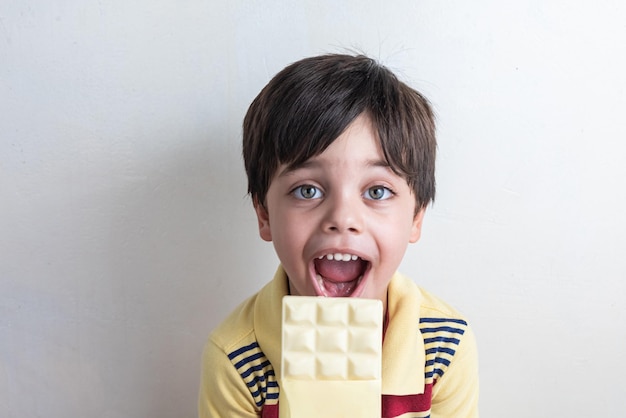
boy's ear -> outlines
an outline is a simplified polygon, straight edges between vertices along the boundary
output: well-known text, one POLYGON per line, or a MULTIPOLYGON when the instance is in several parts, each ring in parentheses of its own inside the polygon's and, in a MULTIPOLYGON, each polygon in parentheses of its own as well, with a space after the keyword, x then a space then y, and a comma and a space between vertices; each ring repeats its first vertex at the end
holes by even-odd
POLYGON ((420 239, 421 233, 422 224, 426 208, 421 208, 414 217, 413 222, 411 228, 411 232, 409 240, 410 243, 415 243, 420 239))
POLYGON ((266 241, 271 242, 272 240, 270 225, 269 220, 269 215, 267 210, 264 205, 259 202, 255 199, 254 206, 257 217, 259 229, 259 233, 261 238, 266 241))

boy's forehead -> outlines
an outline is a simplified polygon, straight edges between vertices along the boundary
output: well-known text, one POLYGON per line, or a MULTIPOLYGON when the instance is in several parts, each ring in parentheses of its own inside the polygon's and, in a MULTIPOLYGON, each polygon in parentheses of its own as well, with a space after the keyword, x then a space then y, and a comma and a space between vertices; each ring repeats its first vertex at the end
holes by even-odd
POLYGON ((327 159, 319 155, 318 156, 314 156, 300 163, 290 164, 280 164, 276 171, 276 177, 288 177, 295 174, 300 171, 326 171, 329 167, 345 165, 356 165, 361 168, 365 169, 374 168, 382 168, 386 170, 393 171, 390 164, 385 159, 374 158, 359 160, 348 156, 343 162, 327 159))

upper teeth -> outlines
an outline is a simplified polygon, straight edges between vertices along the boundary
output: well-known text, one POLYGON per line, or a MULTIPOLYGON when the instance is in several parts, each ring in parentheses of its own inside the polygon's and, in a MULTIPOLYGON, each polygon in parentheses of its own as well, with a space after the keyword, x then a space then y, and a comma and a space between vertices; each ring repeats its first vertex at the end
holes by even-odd
POLYGON ((357 255, 345 253, 346 254, 339 253, 335 253, 333 254, 328 254, 320 256, 319 259, 326 258, 329 260, 344 261, 354 261, 358 259, 357 255))

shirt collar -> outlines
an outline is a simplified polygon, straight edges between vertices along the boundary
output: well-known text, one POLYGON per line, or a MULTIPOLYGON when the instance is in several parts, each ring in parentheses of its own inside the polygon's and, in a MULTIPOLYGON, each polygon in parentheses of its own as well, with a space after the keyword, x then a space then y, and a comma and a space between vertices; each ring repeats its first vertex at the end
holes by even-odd
MULTIPOLYGON (((382 394, 402 395, 423 393, 425 384, 424 369, 425 357, 424 344, 419 328, 421 294, 418 287, 408 278, 396 273, 389 284, 387 305, 389 321, 383 344, 382 363, 382 394)), ((281 375, 281 351, 282 297, 288 294, 288 280, 283 267, 279 266, 272 281, 261 290, 255 306, 254 325, 258 343, 272 365, 279 380, 281 375)))
POLYGON ((383 343, 382 364, 382 392, 386 394, 401 395, 423 393, 425 384, 424 369, 425 358, 424 343, 419 328, 421 294, 418 287, 409 279, 396 272, 388 286, 388 302, 387 306, 389 318, 389 322, 383 343))

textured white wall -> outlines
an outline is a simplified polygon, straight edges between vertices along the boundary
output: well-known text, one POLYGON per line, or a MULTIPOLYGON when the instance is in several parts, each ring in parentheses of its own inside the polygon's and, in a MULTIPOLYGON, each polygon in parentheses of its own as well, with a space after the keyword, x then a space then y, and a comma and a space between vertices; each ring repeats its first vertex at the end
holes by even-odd
POLYGON ((588 2, 554 1, 319 1, 288 2, 171 0, 101 1, 24 0, 0 3, 0 417, 194 417, 201 347, 209 331, 240 301, 267 282, 277 263, 271 246, 258 239, 240 157, 241 120, 250 101, 275 72, 303 56, 355 48, 379 58, 431 99, 439 116, 438 198, 427 218, 422 241, 411 247, 401 270, 466 313, 475 325, 481 356, 481 404, 483 417, 620 417, 626 407, 623 379, 626 369, 626 229, 625 154, 626 70, 626 3, 619 0, 588 2))

